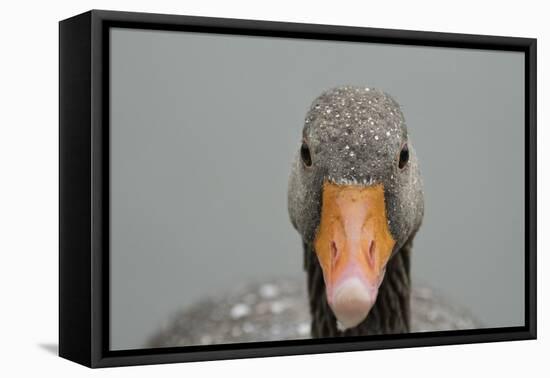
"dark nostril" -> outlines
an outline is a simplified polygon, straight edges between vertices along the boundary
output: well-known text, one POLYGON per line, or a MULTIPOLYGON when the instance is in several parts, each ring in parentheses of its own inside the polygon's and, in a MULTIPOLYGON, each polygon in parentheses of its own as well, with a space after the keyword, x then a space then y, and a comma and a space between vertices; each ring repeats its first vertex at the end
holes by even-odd
POLYGON ((333 241, 332 240, 330 245, 331 253, 331 261, 333 265, 334 266, 339 256, 338 250, 335 242, 333 241))
POLYGON ((370 266, 373 267, 375 262, 375 242, 373 239, 370 243, 369 248, 367 254, 367 260, 370 266))

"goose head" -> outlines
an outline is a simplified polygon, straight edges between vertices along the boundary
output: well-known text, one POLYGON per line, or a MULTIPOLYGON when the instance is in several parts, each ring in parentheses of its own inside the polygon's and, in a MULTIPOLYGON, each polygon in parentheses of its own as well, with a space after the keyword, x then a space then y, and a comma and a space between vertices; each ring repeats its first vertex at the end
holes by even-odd
POLYGON ((312 245, 322 270, 327 301, 342 330, 355 327, 365 319, 376 301, 379 287, 383 281, 387 263, 414 234, 419 227, 423 216, 423 192, 416 154, 408 134, 405 120, 398 104, 391 96, 377 89, 345 86, 328 90, 314 100, 306 116, 300 146, 293 164, 289 182, 288 206, 291 222, 306 244, 312 245))

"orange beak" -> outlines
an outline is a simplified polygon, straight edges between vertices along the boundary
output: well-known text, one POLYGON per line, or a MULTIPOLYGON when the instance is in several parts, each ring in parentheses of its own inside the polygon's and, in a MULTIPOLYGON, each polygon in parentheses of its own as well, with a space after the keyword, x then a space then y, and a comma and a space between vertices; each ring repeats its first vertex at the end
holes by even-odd
POLYGON ((381 184, 367 187, 355 185, 339 185, 326 181, 323 185, 321 221, 314 243, 315 249, 323 272, 328 302, 343 329, 355 327, 365 319, 375 302, 379 287, 383 279, 386 265, 391 255, 395 243, 389 231, 385 208, 384 188, 381 184))

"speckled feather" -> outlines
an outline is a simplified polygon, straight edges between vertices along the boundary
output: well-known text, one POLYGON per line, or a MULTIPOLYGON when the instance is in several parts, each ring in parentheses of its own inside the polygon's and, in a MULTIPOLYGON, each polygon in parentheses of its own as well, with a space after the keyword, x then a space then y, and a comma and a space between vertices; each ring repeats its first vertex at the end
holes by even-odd
POLYGON ((313 166, 305 167, 298 153, 293 164, 289 181, 288 200, 289 215, 292 223, 303 238, 313 321, 313 335, 318 336, 333 336, 336 331, 336 320, 326 302, 323 278, 312 246, 320 222, 321 210, 322 185, 325 180, 339 184, 368 186, 380 184, 384 186, 385 203, 389 229, 396 242, 377 301, 367 319, 357 327, 345 332, 351 334, 405 332, 408 328, 408 304, 409 288, 409 250, 414 235, 420 226, 424 211, 423 192, 417 157, 408 134, 405 119, 398 103, 389 95, 377 89, 365 87, 344 86, 328 90, 315 99, 306 115, 302 137, 311 152, 313 166), (409 150, 409 163, 401 170, 398 165, 399 153, 406 143, 409 150))

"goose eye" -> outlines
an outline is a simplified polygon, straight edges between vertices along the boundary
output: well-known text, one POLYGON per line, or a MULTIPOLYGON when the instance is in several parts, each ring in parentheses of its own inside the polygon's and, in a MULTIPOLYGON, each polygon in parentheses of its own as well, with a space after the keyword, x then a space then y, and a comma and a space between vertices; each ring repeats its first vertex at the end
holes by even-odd
POLYGON ((399 169, 403 169, 406 165, 409 160, 409 152, 408 145, 405 143, 402 148, 399 155, 399 164, 398 162, 399 169))
POLYGON ((312 159, 309 147, 308 146, 305 142, 303 142, 300 151, 300 153, 303 164, 307 167, 311 167, 312 165, 312 159))

